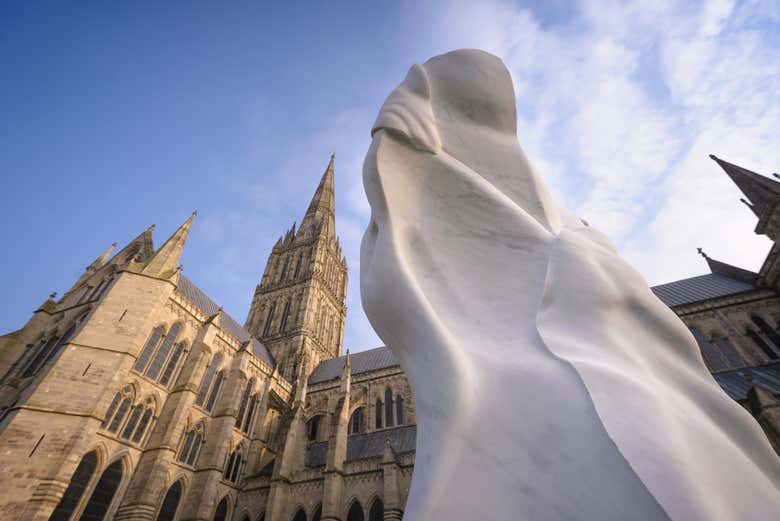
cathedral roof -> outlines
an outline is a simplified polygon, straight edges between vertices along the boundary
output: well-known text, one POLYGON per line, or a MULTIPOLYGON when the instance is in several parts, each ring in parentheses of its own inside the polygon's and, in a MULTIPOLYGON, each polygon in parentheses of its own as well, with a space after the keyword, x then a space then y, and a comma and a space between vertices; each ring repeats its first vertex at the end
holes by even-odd
POLYGON ((699 248, 699 253, 706 261, 711 272, 710 274, 693 277, 651 287, 655 295, 667 306, 672 307, 748 291, 756 289, 757 274, 753 272, 716 260, 710 257, 699 248))
MULTIPOLYGON (((384 452, 386 436, 390 436, 391 446, 396 454, 400 454, 415 451, 416 443, 416 424, 349 436, 347 443, 347 451, 346 462, 382 456, 384 452)), ((309 445, 306 456, 306 466, 311 467, 320 467, 325 465, 327 454, 328 442, 317 442, 309 445)))
POLYGON ((749 391, 754 385, 758 385, 775 395, 780 395, 780 363, 776 363, 767 365, 720 372, 712 375, 724 391, 733 399, 739 401, 745 400, 749 391))
MULTIPOLYGON (((395 366, 399 365, 397 360, 389 348, 385 347, 381 347, 373 349, 350 354, 350 359, 351 369, 350 374, 354 376, 358 374, 395 366)), ((309 378, 309 385, 340 378, 346 360, 346 356, 326 360, 320 363, 311 374, 309 378)))
MULTIPOLYGON (((220 324, 223 329, 243 343, 251 339, 252 343, 252 349, 253 353, 273 367, 275 366, 274 360, 264 345, 258 340, 252 337, 249 332, 238 323, 228 314, 222 311, 220 324)), ((212 316, 222 309, 191 281, 182 275, 179 275, 178 288, 180 292, 207 316, 212 316)))
POLYGON ((656 286, 651 288, 654 294, 666 305, 672 307, 743 292, 755 289, 753 285, 744 281, 736 279, 719 274, 711 273, 656 286))

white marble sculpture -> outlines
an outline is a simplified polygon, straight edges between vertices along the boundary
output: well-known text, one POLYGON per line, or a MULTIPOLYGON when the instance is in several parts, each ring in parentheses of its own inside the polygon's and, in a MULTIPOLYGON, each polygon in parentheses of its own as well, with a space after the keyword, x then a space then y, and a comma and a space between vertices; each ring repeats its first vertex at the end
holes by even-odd
POLYGON ((363 305, 374 328, 400 360, 415 393, 418 428, 416 464, 404 520, 409 521, 447 520, 762 521, 780 518, 780 461, 752 417, 723 393, 707 371, 693 337, 677 317, 652 294, 643 278, 620 258, 606 237, 555 203, 517 141, 515 92, 508 71, 498 58, 477 50, 460 50, 415 65, 383 105, 372 131, 373 139, 364 164, 364 183, 373 214, 361 248, 361 284, 363 305))

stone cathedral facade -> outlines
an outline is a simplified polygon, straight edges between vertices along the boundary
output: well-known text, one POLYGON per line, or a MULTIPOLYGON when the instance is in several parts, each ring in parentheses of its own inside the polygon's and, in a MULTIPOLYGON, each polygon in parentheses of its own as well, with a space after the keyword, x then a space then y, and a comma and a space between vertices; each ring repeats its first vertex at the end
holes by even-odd
MULTIPOLYGON (((158 248, 154 248, 150 227, 112 256, 113 246, 94 261, 62 297, 50 296, 23 327, 0 338, 0 519, 47 521, 370 521, 401 520, 415 461, 415 406, 405 375, 387 347, 342 356, 348 270, 336 235, 333 161, 332 157, 299 227, 292 226, 273 246, 243 327, 182 274, 179 262, 195 214, 158 248)), ((752 413, 780 452, 780 248, 776 242, 757 274, 706 257, 711 273, 655 287, 655 294, 682 318, 699 342, 704 359, 723 389, 752 413)), ((776 241, 780 232, 780 183, 715 158, 750 201, 746 203, 759 219, 756 231, 776 241)))

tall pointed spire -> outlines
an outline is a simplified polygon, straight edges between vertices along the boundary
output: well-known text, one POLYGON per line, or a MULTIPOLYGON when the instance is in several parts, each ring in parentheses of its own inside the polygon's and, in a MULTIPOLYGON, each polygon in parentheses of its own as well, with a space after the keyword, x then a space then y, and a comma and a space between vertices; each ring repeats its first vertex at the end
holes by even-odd
POLYGON ((157 277, 166 278, 172 276, 178 266, 181 255, 195 216, 198 214, 196 210, 155 253, 144 268, 142 273, 157 277))
POLYGON ((137 262, 141 263, 145 262, 153 256, 154 250, 152 235, 155 225, 152 224, 127 244, 112 258, 112 262, 118 258, 118 264, 125 266, 134 266, 137 262))
POLYGON ((335 155, 331 155, 330 160, 301 223, 300 230, 307 232, 316 226, 321 226, 329 238, 335 239, 335 204, 334 165, 335 155))
POLYGON ((87 267, 87 272, 93 272, 99 269, 104 266, 106 262, 117 245, 114 241, 104 252, 87 267))
POLYGON ((710 158, 716 161, 748 199, 750 204, 747 205, 755 214, 760 219, 773 203, 780 199, 780 182, 768 178, 746 169, 723 160, 711 154, 710 158))
POLYGON ((351 383, 351 370, 350 355, 349 350, 347 350, 343 369, 341 379, 341 392, 346 393, 350 393, 351 383))

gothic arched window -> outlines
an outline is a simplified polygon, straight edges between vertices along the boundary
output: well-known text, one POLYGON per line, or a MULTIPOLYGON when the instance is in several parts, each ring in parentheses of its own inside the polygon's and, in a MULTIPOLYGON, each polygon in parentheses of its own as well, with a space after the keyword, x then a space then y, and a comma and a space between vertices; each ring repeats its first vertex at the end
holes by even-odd
POLYGON ((298 255, 294 274, 294 278, 298 279, 300 272, 303 256, 303 252, 302 252, 298 255))
POLYGON ((59 336, 53 336, 39 347, 38 351, 29 363, 22 373, 22 377, 26 377, 33 376, 43 364, 49 352, 51 352, 59 340, 59 336))
POLYGON ((249 379, 246 384, 244 392, 241 399, 240 404, 235 422, 235 427, 239 429, 243 425, 247 409, 254 384, 254 380, 249 379))
POLYGON ((362 507, 359 502, 360 501, 355 500, 352 504, 348 512, 347 517, 347 521, 364 521, 364 513, 362 507))
POLYGON ((404 401, 401 395, 397 395, 395 400, 396 410, 396 424, 400 426, 404 424, 404 411, 403 407, 404 401))
POLYGON ((67 488, 64 493, 62 498, 50 516, 48 521, 68 521, 76 508, 96 469, 98 461, 97 452, 93 451, 85 454, 73 474, 67 488))
POLYGON ((184 353, 186 348, 183 342, 177 343, 160 379, 160 383, 165 386, 167 386, 171 380, 181 358, 184 353))
POLYGON ((213 518, 213 521, 226 521, 228 506, 227 501, 227 497, 223 497, 218 505, 213 518))
POLYGON ((31 361, 22 374, 23 377, 28 377, 35 374, 45 365, 57 355, 64 345, 68 343, 75 333, 80 325, 87 318, 87 313, 84 313, 74 321, 61 337, 57 338, 56 336, 49 340, 31 361))
POLYGON ((293 518, 293 521, 307 521, 307 517, 305 512, 303 508, 299 508, 293 518))
POLYGON ((291 304, 288 300, 284 305, 282 317, 279 328, 279 333, 283 333, 286 329, 291 304))
POLYGON ((113 433, 117 432, 119 428, 123 423, 128 412, 132 404, 134 397, 132 386, 127 385, 116 394, 107 411, 103 422, 101 428, 108 426, 107 430, 113 433))
POLYGON ((756 331, 751 328, 746 328, 746 335, 750 337, 753 341, 769 359, 776 359, 777 356, 769 345, 756 331))
POLYGON ((153 380, 157 380, 158 377, 175 341, 181 327, 180 323, 174 323, 169 330, 159 347, 151 363, 145 371, 146 376, 153 380))
POLYGON ((258 396, 256 392, 251 398, 245 420, 242 428, 243 432, 248 434, 251 430, 258 399, 257 396, 258 396))
POLYGON ((353 411, 350 420, 348 427, 348 434, 358 434, 363 432, 365 427, 364 416, 364 407, 359 407, 353 411))
MULTIPOLYGON (((776 348, 780 349, 780 335, 761 317, 757 315, 752 315, 751 319, 768 338, 769 338, 776 348)), ((774 359, 778 358, 777 352, 770 347, 770 351, 772 354, 767 353, 770 358, 774 359)))
POLYGON ((216 375, 215 379, 204 408, 208 412, 212 412, 218 396, 222 383, 224 379, 224 371, 219 371, 216 375))
POLYGON ((153 354, 158 343, 163 334, 163 330, 162 326, 154 328, 134 365, 134 369, 137 371, 142 372, 146 367, 153 354))
POLYGON ((312 521, 321 521, 321 516, 322 508, 321 504, 315 508, 313 513, 312 516, 312 521))
POLYGON ((213 357, 203 376, 197 397, 195 403, 198 405, 202 406, 205 400, 211 385, 213 379, 221 359, 220 353, 216 353, 213 357))
POLYGON ((382 416, 383 406, 381 401, 378 397, 375 404, 375 428, 380 429, 383 427, 382 416))
POLYGON ((194 466, 199 451, 203 440, 203 428, 202 424, 199 424, 184 435, 184 439, 178 455, 177 460, 190 466, 194 466))
POLYGON ((88 501, 79 521, 102 521, 105 517, 123 477, 123 466, 121 460, 117 460, 104 470, 88 501))
POLYGON ((309 419, 306 424, 307 439, 310 441, 317 441, 321 419, 322 417, 320 414, 309 419))
POLYGON ((175 516, 182 493, 182 484, 180 479, 174 483, 167 491, 164 498, 159 512, 156 521, 173 521, 175 516))
POLYGON ((263 337, 268 335, 270 331, 271 325, 272 324, 275 312, 275 303, 272 303, 270 307, 266 322, 263 333, 263 337))
POLYGON ((224 479, 233 483, 237 483, 244 460, 242 453, 242 448, 238 447, 230 454, 223 477, 224 479))
POLYGON ((142 439, 150 422, 153 415, 154 407, 154 401, 151 397, 147 397, 143 404, 138 404, 134 406, 127 422, 121 434, 120 438, 131 440, 135 443, 139 443, 142 439))
POLYGON ((90 296, 88 300, 99 300, 105 293, 114 278, 113 276, 107 276, 102 280, 94 290, 90 296))
POLYGON ((380 498, 376 498, 372 504, 369 514, 369 521, 383 521, 384 514, 384 510, 383 503, 380 498))
POLYGON ((393 397, 392 390, 388 387, 385 391, 385 423, 386 427, 391 427, 394 425, 393 416, 393 397))

